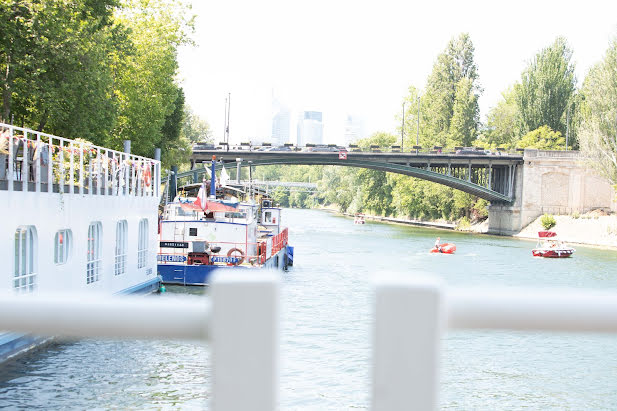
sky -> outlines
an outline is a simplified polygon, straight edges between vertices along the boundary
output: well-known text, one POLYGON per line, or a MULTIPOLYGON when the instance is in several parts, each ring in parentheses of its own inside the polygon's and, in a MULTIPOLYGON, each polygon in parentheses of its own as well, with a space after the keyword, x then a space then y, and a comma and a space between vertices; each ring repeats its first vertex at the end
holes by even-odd
POLYGON ((509 1, 412 1, 262 0, 195 1, 191 10, 196 16, 195 47, 183 47, 179 54, 180 69, 179 78, 185 92, 186 104, 212 127, 215 142, 223 141, 226 97, 231 95, 230 124, 230 142, 268 141, 271 135, 273 95, 292 110, 291 140, 295 142, 295 120, 298 112, 311 110, 323 112, 324 143, 342 143, 346 115, 362 118, 366 136, 378 131, 399 133, 402 103, 410 85, 423 89, 435 61, 451 39, 464 32, 468 32, 475 47, 475 59, 483 92, 479 100, 482 122, 492 106, 498 103, 504 90, 519 80, 521 73, 537 52, 551 44, 559 36, 565 37, 573 52, 579 84, 590 68, 602 59, 610 41, 617 36, 617 1, 525 0, 509 1))

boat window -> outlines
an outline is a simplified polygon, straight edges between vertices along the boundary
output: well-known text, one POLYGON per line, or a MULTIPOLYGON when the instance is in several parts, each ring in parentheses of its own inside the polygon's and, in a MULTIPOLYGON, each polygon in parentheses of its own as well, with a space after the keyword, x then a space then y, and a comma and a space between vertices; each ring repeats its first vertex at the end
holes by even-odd
POLYGON ((245 213, 237 212, 226 212, 225 215, 226 218, 246 218, 246 214, 245 213))
POLYGON ((266 211, 268 212, 265 212, 265 214, 264 218, 265 222, 271 222, 272 220, 272 213, 270 211, 266 211))
POLYGON ((138 268, 142 268, 146 266, 146 263, 148 251, 148 219, 142 219, 139 224, 138 243, 138 268))
POLYGON ((70 248, 72 247, 72 234, 71 230, 65 229, 64 230, 60 230, 56 233, 54 241, 54 263, 59 264, 65 264, 68 260, 70 252, 70 248))
POLYGON ((197 236, 197 228, 195 227, 190 227, 189 230, 189 236, 197 236))
POLYGON ((36 271, 37 258, 34 256, 37 251, 37 241, 36 230, 34 226, 26 226, 17 228, 15 235, 15 250, 13 287, 17 292, 24 293, 29 293, 34 291, 36 287, 36 282, 37 278, 36 271))
POLYGON ((90 284, 99 281, 99 275, 102 263, 102 226, 100 222, 94 222, 89 225, 88 233, 87 254, 87 284, 90 284))
POLYGON ((120 275, 126 273, 127 257, 127 231, 128 233, 127 225, 128 225, 126 220, 120 220, 116 225, 116 239, 115 254, 115 258, 114 275, 120 275))
POLYGON ((196 213, 194 210, 185 210, 180 207, 179 206, 176 210, 178 216, 187 217, 192 217, 197 218, 196 213))

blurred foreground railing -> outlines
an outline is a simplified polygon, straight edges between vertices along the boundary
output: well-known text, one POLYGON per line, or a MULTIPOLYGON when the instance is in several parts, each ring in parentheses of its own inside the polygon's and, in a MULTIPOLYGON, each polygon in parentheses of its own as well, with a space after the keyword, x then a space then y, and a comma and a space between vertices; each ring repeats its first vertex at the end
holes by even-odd
MULTIPOLYGON (((3 295, 0 301, 0 329, 47 335, 79 337, 163 338, 209 340, 212 353, 212 409, 220 411, 268 411, 278 409, 279 347, 279 281, 277 273, 262 273, 214 275, 208 298, 166 296, 162 298, 85 296, 80 299, 65 296, 3 295)), ((575 290, 459 288, 451 289, 434 277, 392 276, 383 275, 377 278, 375 285, 375 320, 374 325, 372 410, 436 410, 438 406, 441 342, 448 329, 498 329, 571 332, 617 332, 617 293, 575 290)))
POLYGON ((167 295, 162 298, 127 296, 95 296, 90 294, 79 297, 63 295, 23 295, 5 294, 0 299, 0 329, 44 335, 66 337, 186 339, 209 341, 212 352, 212 410, 245 410, 268 411, 277 409, 278 381, 279 308, 278 279, 273 273, 232 274, 226 272, 224 276, 214 276, 208 297, 175 296, 167 295))
POLYGON ((423 410, 434 410, 438 409, 439 375, 441 352, 441 341, 448 329, 517 330, 571 332, 606 332, 617 333, 617 293, 598 292, 567 289, 542 289, 448 288, 435 277, 383 276, 376 281, 376 295, 373 354, 373 386, 372 409, 393 411, 414 409, 423 410))

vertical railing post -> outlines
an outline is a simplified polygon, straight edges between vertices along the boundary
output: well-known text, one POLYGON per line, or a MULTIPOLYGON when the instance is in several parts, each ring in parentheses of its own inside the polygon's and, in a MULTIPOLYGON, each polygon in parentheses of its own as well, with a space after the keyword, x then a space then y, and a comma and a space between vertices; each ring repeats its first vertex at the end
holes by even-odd
POLYGON ((70 194, 74 194, 74 171, 75 173, 74 166, 74 143, 71 139, 69 146, 70 163, 69 170, 69 190, 70 194))
POLYGON ((373 368, 372 411, 425 410, 436 410, 438 406, 438 385, 441 350, 441 339, 445 329, 442 284, 436 279, 429 277, 394 275, 384 275, 375 280, 375 312, 373 334, 373 368))
POLYGON ((279 281, 277 276, 270 272, 259 274, 226 273, 222 275, 214 274, 211 293, 213 310, 211 336, 213 379, 212 410, 217 411, 247 410, 258 411, 269 411, 278 409, 278 394, 279 298, 279 281))
POLYGON ((129 157, 131 150, 131 140, 123 140, 124 150, 123 162, 124 172, 124 195, 130 195, 130 174, 129 157))
POLYGON ((11 126, 8 137, 8 159, 7 182, 8 190, 9 192, 13 191, 14 168, 14 164, 15 158, 16 153, 13 152, 14 142, 14 130, 11 126))
POLYGON ((58 180, 59 186, 59 193, 64 193, 65 189, 65 176, 64 155, 64 151, 65 143, 63 139, 59 139, 59 150, 58 154, 59 168, 59 176, 58 180))
POLYGON ((47 151, 48 159, 48 164, 47 181, 48 185, 47 189, 48 193, 53 193, 53 149, 54 151, 53 144, 53 139, 50 135, 48 138, 48 144, 49 146, 47 151))
POLYGON ((39 193, 41 190, 41 177, 42 155, 42 149, 40 133, 36 133, 36 138, 35 153, 37 157, 33 156, 33 162, 35 173, 35 192, 39 193))
POLYGON ((161 149, 159 148, 155 148, 154 158, 156 161, 153 166, 152 184, 152 195, 160 199, 160 187, 161 183, 160 178, 160 171, 161 149))
POLYGON ((28 192, 29 172, 29 164, 28 157, 29 159, 28 135, 28 131, 23 130, 23 134, 24 133, 23 137, 22 164, 21 169, 22 191, 28 192))
POLYGON ((79 183, 78 181, 79 187, 79 194, 82 195, 84 194, 84 144, 80 142, 79 145, 79 183))

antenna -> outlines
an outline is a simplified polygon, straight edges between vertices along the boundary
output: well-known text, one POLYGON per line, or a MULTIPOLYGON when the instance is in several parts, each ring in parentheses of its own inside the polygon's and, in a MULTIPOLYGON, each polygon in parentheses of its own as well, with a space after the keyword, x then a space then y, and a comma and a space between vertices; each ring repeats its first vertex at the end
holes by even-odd
POLYGON ((226 142, 226 138, 227 120, 227 97, 225 100, 225 112, 224 123, 224 127, 223 132, 224 132, 222 141, 226 142))
POLYGON ((229 145, 229 129, 230 109, 230 93, 228 93, 227 103, 227 107, 226 111, 227 113, 226 132, 226 140, 225 140, 229 145))

